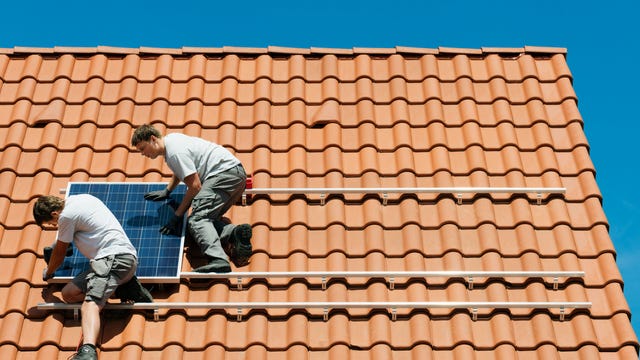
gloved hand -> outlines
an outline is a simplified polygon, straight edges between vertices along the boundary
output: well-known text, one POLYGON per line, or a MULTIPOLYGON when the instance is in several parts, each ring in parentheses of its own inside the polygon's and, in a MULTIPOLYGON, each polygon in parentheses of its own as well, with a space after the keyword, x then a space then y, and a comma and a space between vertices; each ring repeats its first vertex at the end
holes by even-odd
POLYGON ((168 222, 160 229, 160 233, 164 235, 172 235, 179 236, 181 235, 181 231, 183 220, 182 222, 182 217, 179 217, 174 214, 172 214, 168 222))
POLYGON ((161 201, 169 198, 169 196, 171 192, 167 189, 166 188, 162 190, 152 191, 145 194, 144 193, 144 198, 145 200, 154 201, 161 201))
POLYGON ((53 274, 49 275, 47 275, 47 270, 49 270, 45 267, 43 271, 42 277, 45 282, 54 277, 54 275, 53 274))

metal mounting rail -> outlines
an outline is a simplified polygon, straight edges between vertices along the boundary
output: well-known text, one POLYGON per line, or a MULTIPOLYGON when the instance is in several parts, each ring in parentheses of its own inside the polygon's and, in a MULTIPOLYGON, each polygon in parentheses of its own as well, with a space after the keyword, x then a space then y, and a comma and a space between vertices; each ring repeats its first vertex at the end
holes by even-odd
MULTIPOLYGON (((108 303, 104 309, 124 310, 128 309, 153 310, 155 320, 159 319, 158 309, 237 309, 237 319, 241 322, 243 309, 303 309, 320 308, 324 310, 324 320, 328 320, 328 309, 364 308, 369 309, 391 309, 392 319, 396 320, 397 308, 427 309, 434 308, 455 308, 472 309, 473 320, 477 320, 477 310, 481 308, 503 309, 518 308, 547 309, 556 308, 560 309, 560 321, 564 320, 565 309, 569 308, 578 309, 587 309, 591 307, 591 302, 465 302, 461 301, 441 302, 356 302, 341 301, 337 302, 164 302, 121 304, 108 303)), ((41 310, 73 310, 76 319, 82 304, 50 303, 38 303, 37 308, 41 310)))
POLYGON ((247 199, 247 195, 268 194, 320 194, 321 205, 325 203, 326 194, 383 194, 383 204, 386 205, 389 193, 408 193, 412 194, 419 193, 440 193, 455 194, 458 199, 458 203, 462 203, 462 193, 533 193, 537 194, 537 204, 541 203, 543 193, 554 194, 562 194, 566 193, 566 188, 530 187, 385 187, 379 188, 258 188, 246 189, 242 196, 242 204, 246 205, 247 199))
POLYGON ((389 278, 390 288, 394 290, 395 278, 417 278, 440 277, 462 277, 467 278, 469 285, 469 290, 473 288, 474 278, 481 277, 493 278, 502 277, 548 277, 553 278, 554 290, 558 289, 558 282, 560 277, 585 277, 584 271, 305 271, 293 271, 291 272, 247 272, 213 273, 183 272, 180 274, 180 278, 201 279, 237 279, 237 286, 240 291, 242 288, 242 279, 249 278, 309 278, 313 277, 322 279, 322 288, 326 289, 327 278, 334 278, 363 277, 371 278, 378 277, 389 278))

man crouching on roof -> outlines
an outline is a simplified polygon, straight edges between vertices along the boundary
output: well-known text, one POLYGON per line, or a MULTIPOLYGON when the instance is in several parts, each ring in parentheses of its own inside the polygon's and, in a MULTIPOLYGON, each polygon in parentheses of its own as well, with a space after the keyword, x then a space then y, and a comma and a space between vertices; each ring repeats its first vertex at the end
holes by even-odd
POLYGON ((79 274, 61 289, 63 300, 68 303, 77 303, 82 302, 81 311, 83 343, 72 359, 97 359, 96 344, 100 328, 100 311, 107 301, 120 285, 127 289, 129 300, 140 302, 153 302, 152 297, 146 289, 142 287, 135 276, 138 261, 137 252, 117 219, 102 201, 89 194, 69 195, 65 200, 55 196, 40 196, 33 207, 33 216, 39 226, 50 226, 58 228, 57 239, 47 266, 44 270, 43 277, 45 281, 53 277, 57 268, 63 263, 67 247, 73 242, 78 251, 90 260, 90 268, 79 274))
POLYGON ((222 217, 241 197, 245 189, 247 176, 241 162, 229 151, 221 145, 196 137, 189 136, 179 133, 172 133, 164 136, 153 126, 145 124, 137 128, 132 135, 131 144, 144 156, 152 159, 163 156, 166 163, 174 174, 165 189, 144 194, 144 198, 151 201, 161 201, 169 199, 169 195, 181 181, 185 183, 187 190, 181 202, 168 222, 160 229, 160 233, 180 235, 182 219, 191 206, 192 211, 188 219, 188 228, 203 254, 208 257, 208 264, 198 267, 193 271, 207 273, 225 273, 231 271, 229 259, 238 267, 246 266, 252 253, 251 237, 253 228, 248 224, 235 225, 224 221, 222 217))

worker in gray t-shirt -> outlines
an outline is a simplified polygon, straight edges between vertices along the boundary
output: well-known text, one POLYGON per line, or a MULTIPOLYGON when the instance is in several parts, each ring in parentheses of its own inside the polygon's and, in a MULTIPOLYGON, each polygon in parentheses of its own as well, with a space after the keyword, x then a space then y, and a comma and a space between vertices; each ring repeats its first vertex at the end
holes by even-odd
POLYGON ((89 267, 77 275, 61 289, 62 299, 68 303, 81 303, 81 323, 83 338, 82 344, 72 359, 97 359, 96 348, 101 327, 100 312, 114 292, 121 290, 129 296, 126 300, 138 302, 153 302, 152 296, 139 282, 135 274, 138 262, 137 252, 118 220, 102 201, 90 194, 69 195, 65 200, 56 196, 40 196, 33 207, 33 218, 39 226, 57 228, 57 239, 52 249, 50 257, 47 261, 47 266, 43 271, 43 280, 47 281, 54 277, 54 273, 63 263, 66 252, 71 243, 83 255, 90 260, 89 267))
POLYGON ((222 245, 231 242, 240 243, 249 248, 252 231, 250 224, 233 225, 223 221, 222 217, 241 197, 246 185, 246 173, 240 161, 224 147, 197 137, 174 133, 162 136, 158 130, 150 125, 142 125, 135 130, 131 141, 132 145, 145 156, 152 159, 163 156, 173 175, 166 189, 145 194, 145 200, 162 201, 168 199, 170 194, 180 182, 184 182, 187 187, 185 195, 172 217, 160 230, 163 234, 179 234, 183 217, 191 206, 191 213, 188 218, 188 229, 204 254, 209 258, 208 264, 195 269, 196 272, 211 272, 222 273, 231 271, 229 261, 222 245))

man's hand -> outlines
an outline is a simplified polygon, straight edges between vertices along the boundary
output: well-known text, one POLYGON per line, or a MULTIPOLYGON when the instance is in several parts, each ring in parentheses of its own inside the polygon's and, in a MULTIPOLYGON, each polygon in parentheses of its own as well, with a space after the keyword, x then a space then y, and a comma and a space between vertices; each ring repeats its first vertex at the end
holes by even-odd
POLYGON ((179 217, 174 214, 172 214, 168 222, 160 229, 160 233, 164 235, 173 235, 177 236, 181 235, 182 219, 182 217, 179 217))
POLYGON ((145 200, 156 201, 160 201, 165 200, 169 198, 170 192, 169 190, 165 188, 166 189, 156 191, 152 191, 145 194, 144 193, 144 198, 145 200))
POLYGON ((47 274, 48 268, 45 267, 43 271, 42 277, 45 282, 54 277, 54 275, 52 274, 49 275, 47 274))

